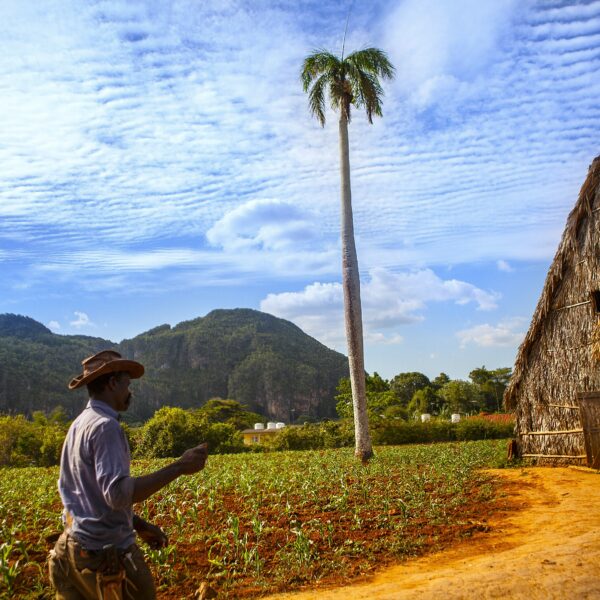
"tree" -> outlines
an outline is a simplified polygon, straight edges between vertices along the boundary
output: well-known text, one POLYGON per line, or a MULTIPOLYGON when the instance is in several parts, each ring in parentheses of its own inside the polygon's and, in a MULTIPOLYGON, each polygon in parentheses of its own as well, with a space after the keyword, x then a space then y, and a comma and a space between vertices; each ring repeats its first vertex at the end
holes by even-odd
POLYGON ((165 407, 159 409, 151 419, 144 424, 136 449, 138 456, 146 458, 162 458, 179 456, 187 449, 204 439, 206 430, 205 424, 193 418, 191 412, 178 407, 165 407))
MULTIPOLYGON (((396 396, 390 389, 389 383, 382 379, 376 371, 372 376, 366 375, 365 380, 365 389, 367 408, 367 413, 370 420, 377 419, 388 416, 390 409, 398 405, 398 400, 396 396)), ((338 393, 335 398, 336 402, 336 408, 338 415, 342 418, 350 418, 353 414, 353 396, 351 383, 349 378, 342 378, 339 383, 337 389, 338 393)), ((397 411, 392 410, 393 416, 399 416, 397 411)))
POLYGON ((451 380, 442 387, 439 392, 439 396, 444 399, 447 411, 454 413, 465 413, 469 414, 480 410, 482 401, 483 401, 481 392, 476 384, 460 380, 451 380))
POLYGON ((439 410, 440 400, 436 393, 435 389, 430 386, 426 386, 426 387, 416 390, 408 406, 408 413, 412 415, 417 415, 425 413, 437 413, 439 410))
POLYGON ((419 372, 407 372, 405 373, 400 373, 393 378, 390 383, 391 388, 397 396, 401 404, 406 408, 416 392, 426 387, 431 385, 429 378, 425 375, 419 372))
POLYGON ((264 417, 260 414, 248 411, 246 406, 234 400, 228 399, 217 398, 209 399, 201 408, 197 409, 198 415, 204 415, 210 424, 219 423, 225 423, 231 425, 238 430, 252 427, 254 423, 264 421, 264 417))
POLYGON ((442 372, 437 376, 437 377, 433 379, 431 383, 433 387, 437 390, 438 390, 444 386, 444 385, 450 381, 449 377, 446 373, 442 372))
POLYGON ((198 410, 190 409, 186 410, 176 407, 162 407, 154 415, 141 429, 136 446, 136 456, 140 458, 162 458, 179 456, 188 448, 200 441, 207 441, 210 453, 225 453, 243 451, 244 447, 241 435, 232 423, 210 422, 207 415, 198 410))
POLYGON ((392 79, 395 70, 384 52, 376 48, 369 48, 352 53, 345 57, 343 44, 341 58, 325 50, 315 51, 304 59, 301 76, 304 91, 309 94, 309 108, 322 126, 326 125, 325 108, 327 95, 333 109, 339 112, 339 140, 341 184, 342 283, 344 296, 344 314, 353 402, 355 433, 355 453, 364 463, 373 455, 369 431, 366 401, 359 271, 355 245, 351 199, 348 124, 351 119, 351 106, 365 109, 370 124, 374 115, 382 116, 382 100, 383 92, 378 78, 392 79))
POLYGON ((484 400, 485 409, 491 412, 495 411, 500 413, 503 395, 511 376, 511 368, 500 368, 490 371, 483 366, 473 370, 469 373, 469 377, 473 383, 478 386, 483 396, 484 400))
POLYGON ((512 376, 512 370, 509 366, 504 368, 499 368, 492 371, 492 376, 491 380, 494 393, 494 398, 496 402, 496 409, 499 413, 502 408, 503 396, 512 376))

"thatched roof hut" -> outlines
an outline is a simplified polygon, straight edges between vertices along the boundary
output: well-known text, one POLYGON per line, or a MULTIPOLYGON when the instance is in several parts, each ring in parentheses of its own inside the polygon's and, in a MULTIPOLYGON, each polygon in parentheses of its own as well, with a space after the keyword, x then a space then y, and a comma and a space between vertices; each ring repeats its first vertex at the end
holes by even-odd
POLYGON ((585 463, 587 439, 584 435, 580 402, 582 392, 600 391, 600 365, 593 351, 595 332, 600 325, 600 155, 592 163, 576 204, 568 217, 566 227, 557 252, 551 265, 528 332, 518 351, 513 375, 504 397, 506 407, 515 412, 517 445, 520 454, 541 463, 585 463))

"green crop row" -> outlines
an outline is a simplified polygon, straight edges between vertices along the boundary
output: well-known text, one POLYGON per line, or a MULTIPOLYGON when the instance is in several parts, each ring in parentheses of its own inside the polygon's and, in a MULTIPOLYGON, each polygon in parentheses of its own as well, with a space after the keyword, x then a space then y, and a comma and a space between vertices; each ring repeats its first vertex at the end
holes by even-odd
MULTIPOLYGON (((374 459, 365 467, 357 463, 349 449, 210 456, 204 472, 177 480, 135 509, 144 517, 160 525, 170 535, 169 547, 158 551, 144 549, 163 598, 191 598, 203 579, 208 581, 225 597, 256 597, 269 591, 297 588, 303 584, 343 576, 349 578, 371 570, 377 565, 438 549, 477 530, 483 514, 492 511, 498 498, 492 477, 478 469, 504 465, 505 441, 487 441, 396 447, 377 447, 374 459)), ((56 488, 57 468, 0 469, 0 598, 52 598, 43 564, 50 546, 46 540, 60 530, 60 502, 56 488)), ((133 466, 134 474, 146 473, 166 463, 162 459, 136 461, 133 466)))

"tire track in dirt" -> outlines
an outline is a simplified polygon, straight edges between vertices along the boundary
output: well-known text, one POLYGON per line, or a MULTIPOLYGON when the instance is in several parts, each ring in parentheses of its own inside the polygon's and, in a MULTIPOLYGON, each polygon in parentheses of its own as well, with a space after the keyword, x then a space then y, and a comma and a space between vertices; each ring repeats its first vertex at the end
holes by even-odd
POLYGON ((314 587, 307 591, 268 596, 268 600, 364 600, 444 599, 452 600, 496 598, 526 600, 600 599, 600 474, 587 468, 532 468, 495 470, 490 472, 504 483, 504 488, 512 497, 512 504, 517 510, 494 515, 488 522, 490 529, 448 550, 384 569, 365 582, 337 588, 314 587))

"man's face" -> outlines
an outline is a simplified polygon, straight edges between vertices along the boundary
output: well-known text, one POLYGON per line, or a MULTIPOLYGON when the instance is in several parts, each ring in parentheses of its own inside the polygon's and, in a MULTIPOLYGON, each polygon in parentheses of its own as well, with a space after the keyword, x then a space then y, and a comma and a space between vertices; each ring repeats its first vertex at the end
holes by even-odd
POLYGON ((127 410, 130 404, 132 395, 129 389, 130 381, 130 376, 126 372, 117 377, 111 378, 109 384, 113 397, 115 410, 122 412, 127 410))

